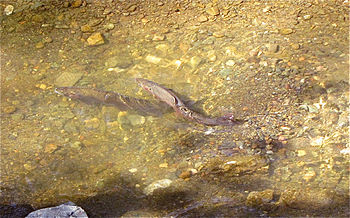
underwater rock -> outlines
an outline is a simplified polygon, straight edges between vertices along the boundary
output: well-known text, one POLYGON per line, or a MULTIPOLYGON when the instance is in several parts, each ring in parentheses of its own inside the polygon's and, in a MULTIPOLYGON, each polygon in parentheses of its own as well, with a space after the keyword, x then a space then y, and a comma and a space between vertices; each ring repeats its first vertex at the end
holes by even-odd
POLYGON ((63 218, 67 217, 88 217, 86 213, 82 208, 77 206, 72 202, 68 202, 55 207, 46 208, 34 211, 27 215, 26 218, 30 218, 47 217, 59 217, 63 218))

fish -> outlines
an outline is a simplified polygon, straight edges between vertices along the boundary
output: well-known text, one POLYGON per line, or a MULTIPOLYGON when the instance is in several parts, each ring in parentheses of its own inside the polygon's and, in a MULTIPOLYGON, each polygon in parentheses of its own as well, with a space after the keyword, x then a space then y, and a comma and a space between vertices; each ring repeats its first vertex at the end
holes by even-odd
POLYGON ((240 124, 245 121, 235 119, 233 114, 229 114, 219 117, 209 117, 194 111, 187 107, 185 103, 171 90, 158 84, 158 83, 146 79, 140 78, 135 78, 136 81, 142 88, 150 93, 158 99, 164 102, 173 108, 175 112, 184 118, 191 120, 204 125, 211 126, 216 126, 220 125, 225 126, 230 126, 240 124))
POLYGON ((184 102, 179 99, 175 94, 173 91, 158 84, 152 81, 145 79, 141 78, 137 78, 135 79, 139 86, 150 93, 156 98, 159 100, 164 102, 175 109, 176 111, 176 107, 181 106, 185 106, 184 102))
POLYGON ((54 92, 72 99, 79 100, 85 103, 90 104, 98 104, 114 106, 115 107, 122 111, 133 110, 143 115, 158 116, 162 115, 171 109, 166 103, 160 102, 152 102, 144 99, 140 99, 120 94, 116 92, 102 90, 93 88, 83 87, 57 87, 54 92))

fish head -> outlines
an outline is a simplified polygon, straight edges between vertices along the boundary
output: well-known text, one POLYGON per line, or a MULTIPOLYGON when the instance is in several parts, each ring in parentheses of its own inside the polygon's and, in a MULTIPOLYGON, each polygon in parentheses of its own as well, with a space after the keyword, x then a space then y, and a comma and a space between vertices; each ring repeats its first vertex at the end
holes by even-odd
POLYGON ((136 80, 139 85, 145 90, 149 92, 154 96, 160 100, 166 103, 172 107, 174 107, 178 105, 183 105, 183 104, 176 96, 171 90, 167 89, 156 83, 142 78, 137 78, 136 80))
POLYGON ((153 94, 154 94, 154 88, 156 85, 155 83, 146 79, 141 78, 137 78, 135 79, 138 84, 144 89, 147 91, 148 91, 153 94))
POLYGON ((76 89, 71 87, 59 87, 55 89, 55 92, 59 94, 60 95, 62 95, 68 97, 72 99, 77 99, 81 97, 81 93, 76 89))

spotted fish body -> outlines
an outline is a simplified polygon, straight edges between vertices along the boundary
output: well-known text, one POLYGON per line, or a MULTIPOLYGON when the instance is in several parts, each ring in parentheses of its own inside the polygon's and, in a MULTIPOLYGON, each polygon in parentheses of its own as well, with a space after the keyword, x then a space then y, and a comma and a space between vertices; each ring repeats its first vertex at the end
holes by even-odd
POLYGON ((163 103, 159 104, 160 103, 154 103, 147 100, 135 98, 127 96, 114 92, 109 91, 105 91, 97 89, 81 87, 60 87, 55 89, 55 92, 61 95, 63 95, 72 99, 76 99, 88 104, 98 104, 109 105, 114 106, 123 111, 132 110, 144 115, 159 116, 163 115, 169 108, 169 106, 163 103))

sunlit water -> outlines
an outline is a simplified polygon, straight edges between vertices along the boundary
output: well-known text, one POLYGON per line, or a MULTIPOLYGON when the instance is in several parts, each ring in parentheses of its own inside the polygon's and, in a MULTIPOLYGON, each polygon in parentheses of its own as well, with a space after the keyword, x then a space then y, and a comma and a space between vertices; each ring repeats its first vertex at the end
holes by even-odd
MULTIPOLYGON (((227 19, 206 22, 182 21, 182 17, 172 17, 173 21, 179 21, 180 26, 163 27, 152 24, 135 23, 131 15, 121 22, 129 24, 105 32, 106 44, 95 47, 88 46, 69 30, 80 32, 72 27, 64 32, 57 27, 50 33, 38 25, 50 21, 28 22, 25 13, 3 17, 1 87, 1 193, 3 205, 29 205, 38 208, 60 204, 69 200, 81 206, 92 216, 134 216, 138 213, 144 216, 228 216, 247 215, 251 216, 276 215, 335 215, 331 208, 339 208, 339 215, 346 215, 348 196, 349 157, 348 126, 348 74, 343 74, 348 68, 348 42, 345 10, 342 5, 335 7, 344 19, 333 21, 342 29, 335 31, 324 26, 323 47, 311 40, 319 36, 307 30, 312 26, 303 21, 290 36, 288 28, 256 25, 261 21, 255 16, 266 7, 261 4, 259 11, 248 3, 236 7, 250 19, 241 19, 244 27, 231 24, 238 17, 229 14, 227 19), (117 108, 104 105, 89 105, 54 93, 54 87, 76 80, 72 85, 97 88, 139 98, 154 100, 152 96, 140 88, 133 79, 138 77, 147 78, 172 89, 195 110, 209 116, 219 116, 232 112, 238 119, 248 120, 243 124, 231 127, 209 127, 185 120, 171 110, 162 117, 143 116, 134 111, 121 111, 117 108), (35 43, 43 39, 40 31, 54 40, 41 49, 35 43), (158 181, 171 181, 167 186, 150 192, 148 187, 158 181), (32 33, 23 28, 24 24, 35 28, 32 33), (65 72, 62 83, 58 79, 65 72), (246 21, 257 19, 251 24, 246 21), (328 36, 335 33, 335 39, 328 36), (242 9, 248 7, 249 13, 242 9)), ((261 22, 268 22, 284 14, 265 14, 261 22)), ((189 17, 200 7, 192 4, 193 8, 185 16, 189 17)), ((83 13, 75 9, 64 13, 83 13)), ((312 21, 320 25, 316 15, 312 21)), ((288 23, 287 17, 280 23, 288 23)), ((286 10, 290 6, 281 4, 286 10)), ((296 11, 299 6, 292 4, 296 11)))

